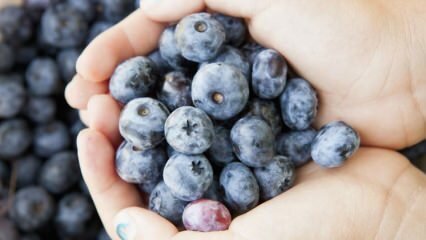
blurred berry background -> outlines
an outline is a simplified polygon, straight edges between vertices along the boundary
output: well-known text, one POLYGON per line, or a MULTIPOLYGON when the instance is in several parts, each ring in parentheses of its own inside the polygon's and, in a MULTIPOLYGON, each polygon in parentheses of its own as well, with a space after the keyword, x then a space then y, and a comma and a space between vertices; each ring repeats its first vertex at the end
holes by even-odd
MULTIPOLYGON (((64 87, 72 78, 75 73, 75 61, 85 46, 99 34, 125 17, 137 8, 136 0, 0 0, 0 240, 77 239, 81 240, 90 239, 100 240, 109 239, 103 229, 80 173, 75 145, 75 138, 79 131, 85 127, 79 119, 78 112, 70 108, 66 103, 63 96, 64 87)), ((417 145, 401 151, 405 156, 426 173, 426 140, 417 145)))

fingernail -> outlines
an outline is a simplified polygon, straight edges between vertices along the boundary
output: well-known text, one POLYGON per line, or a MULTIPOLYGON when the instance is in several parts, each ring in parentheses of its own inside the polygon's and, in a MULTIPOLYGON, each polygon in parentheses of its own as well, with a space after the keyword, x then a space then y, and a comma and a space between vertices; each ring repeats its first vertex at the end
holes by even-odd
POLYGON ((132 223, 132 220, 129 215, 122 213, 120 213, 117 219, 116 224, 116 230, 115 228, 116 233, 120 240, 131 240, 135 239, 136 236, 135 227, 132 223))

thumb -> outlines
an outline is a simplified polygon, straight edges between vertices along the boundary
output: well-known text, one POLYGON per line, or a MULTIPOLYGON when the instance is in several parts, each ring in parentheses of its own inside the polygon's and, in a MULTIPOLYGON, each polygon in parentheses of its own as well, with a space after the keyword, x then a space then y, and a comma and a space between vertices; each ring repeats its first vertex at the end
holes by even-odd
POLYGON ((174 225, 155 213, 145 209, 136 207, 132 207, 123 210, 118 213, 115 218, 115 226, 113 239, 126 240, 134 240, 138 239, 149 240, 168 240, 172 238, 178 231, 174 225))
POLYGON ((141 7, 148 17, 156 21, 165 22, 172 22, 180 19, 189 14, 202 11, 206 8, 229 15, 237 17, 249 18, 253 16, 257 11, 262 9, 267 6, 269 1, 261 0, 231 0, 233 1, 225 0, 143 0, 141 3, 141 7))

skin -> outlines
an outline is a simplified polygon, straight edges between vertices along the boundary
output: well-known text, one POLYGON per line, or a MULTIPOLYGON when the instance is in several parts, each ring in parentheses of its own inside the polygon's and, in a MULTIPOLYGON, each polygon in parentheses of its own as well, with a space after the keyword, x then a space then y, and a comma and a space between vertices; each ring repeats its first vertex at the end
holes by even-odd
POLYGON ((398 149, 415 143, 426 137, 426 84, 425 49, 426 31, 422 14, 426 9, 426 3, 420 0, 364 1, 349 0, 342 4, 332 0, 297 1, 283 0, 204 0, 144 0, 141 8, 126 19, 100 36, 88 46, 77 63, 77 75, 68 87, 66 95, 71 105, 84 111, 82 115, 91 128, 80 133, 78 140, 80 162, 83 174, 104 224, 113 239, 119 239, 115 232, 116 225, 127 223, 127 239, 186 240, 204 239, 247 240, 264 239, 273 240, 288 239, 426 239, 426 230, 423 224, 426 220, 426 177, 403 157, 391 149, 398 149), (136 188, 120 180, 114 169, 114 151, 119 141, 117 124, 120 106, 106 94, 107 90, 102 88, 118 63, 132 56, 147 54, 155 48, 162 30, 168 21, 175 21, 190 13, 204 10, 207 5, 210 9, 246 19, 253 38, 265 46, 273 48, 285 55, 289 63, 318 90, 321 106, 316 123, 317 128, 332 120, 340 119, 352 125, 360 132, 363 146, 343 167, 335 169, 323 169, 311 162, 297 171, 298 177, 295 187, 276 198, 233 220, 229 231, 209 233, 179 232, 171 223, 144 208, 136 188))

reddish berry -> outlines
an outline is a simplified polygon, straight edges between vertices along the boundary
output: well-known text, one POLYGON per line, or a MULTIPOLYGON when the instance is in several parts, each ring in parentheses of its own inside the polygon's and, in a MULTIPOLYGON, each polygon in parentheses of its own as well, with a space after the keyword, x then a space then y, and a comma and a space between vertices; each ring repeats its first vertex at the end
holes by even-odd
POLYGON ((219 231, 227 230, 231 222, 231 215, 228 209, 221 203, 216 201, 204 199, 200 199, 189 204, 185 209, 183 213, 183 221, 184 225, 187 230, 204 232, 219 231))

